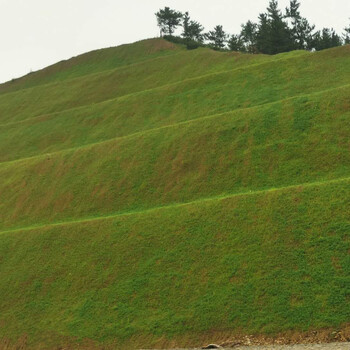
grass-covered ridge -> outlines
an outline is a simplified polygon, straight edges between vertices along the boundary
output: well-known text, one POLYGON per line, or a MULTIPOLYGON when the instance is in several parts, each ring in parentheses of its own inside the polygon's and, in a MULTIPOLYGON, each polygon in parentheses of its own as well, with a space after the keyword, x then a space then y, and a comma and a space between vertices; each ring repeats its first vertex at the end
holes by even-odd
POLYGON ((349 323, 350 273, 349 249, 350 107, 350 47, 344 47, 317 53, 295 52, 274 56, 231 54, 202 49, 191 51, 154 39, 132 45, 93 52, 56 65, 0 87, 0 297, 0 336, 14 340, 27 333, 29 348, 75 345, 76 340, 89 339, 101 345, 139 347, 187 345, 199 346, 202 333, 228 332, 244 334, 310 330, 337 327, 349 323))
POLYGON ((167 41, 161 41, 156 38, 151 40, 144 40, 133 44, 129 44, 100 50, 96 50, 55 64, 37 72, 33 72, 21 78, 10 81, 0 87, 0 92, 6 92, 35 86, 74 78, 89 74, 96 73, 129 65, 131 65, 154 59, 160 58, 164 55, 171 55, 182 50, 180 46, 174 45, 167 41))

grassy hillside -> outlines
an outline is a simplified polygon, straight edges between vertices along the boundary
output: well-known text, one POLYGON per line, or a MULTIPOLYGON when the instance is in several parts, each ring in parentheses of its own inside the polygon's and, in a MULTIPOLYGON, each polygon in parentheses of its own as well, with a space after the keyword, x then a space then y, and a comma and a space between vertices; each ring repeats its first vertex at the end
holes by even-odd
MULTIPOLYGON (((73 108, 94 104, 122 97, 126 98, 136 93, 144 93, 162 90, 167 87, 171 88, 174 84, 181 92, 185 89, 192 89, 202 85, 206 80, 221 84, 225 83, 231 76, 226 74, 228 70, 233 74, 239 69, 243 69, 251 64, 253 67, 260 64, 255 61, 262 63, 272 61, 266 56, 249 58, 244 65, 244 57, 227 54, 216 60, 218 53, 205 49, 197 50, 194 57, 188 57, 190 52, 179 55, 144 62, 140 64, 117 68, 117 69, 104 71, 98 74, 91 74, 78 78, 65 80, 59 83, 44 84, 11 92, 7 92, 0 95, 0 111, 6 117, 2 118, 2 122, 13 122, 73 108), (214 55, 212 64, 201 64, 207 55, 214 55), (197 69, 191 69, 192 64, 197 69), (96 86, 101 86, 97 90, 96 86)), ((283 59, 289 56, 275 57, 274 59, 283 59)))
POLYGON ((133 44, 129 44, 111 48, 93 51, 58 63, 39 71, 31 73, 19 79, 15 79, 7 83, 0 86, 0 92, 6 92, 64 80, 125 66, 131 65, 173 54, 181 51, 181 47, 166 41, 161 41, 157 39, 141 41, 133 44))
POLYGON ((220 341, 222 334, 277 334, 281 332, 317 330, 322 328, 337 329, 350 323, 350 186, 350 75, 349 46, 314 53, 298 52, 274 56, 229 54, 203 49, 190 51, 158 39, 92 52, 0 86, 0 338, 13 343, 26 336, 28 348, 76 347, 81 340, 88 347, 134 348, 141 347, 199 346, 205 341, 220 341))

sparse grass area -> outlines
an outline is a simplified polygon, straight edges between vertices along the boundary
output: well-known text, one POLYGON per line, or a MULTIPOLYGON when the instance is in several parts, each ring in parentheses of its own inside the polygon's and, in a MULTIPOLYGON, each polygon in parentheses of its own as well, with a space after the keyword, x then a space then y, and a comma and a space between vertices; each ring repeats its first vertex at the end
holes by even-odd
POLYGON ((274 56, 227 54, 204 49, 188 51, 161 40, 150 40, 126 46, 93 52, 56 65, 0 87, 0 336, 15 340, 27 333, 30 347, 36 349, 71 344, 87 339, 110 347, 199 346, 202 333, 276 334, 280 332, 339 327, 350 322, 350 142, 350 75, 349 46, 313 54, 296 52, 274 56))

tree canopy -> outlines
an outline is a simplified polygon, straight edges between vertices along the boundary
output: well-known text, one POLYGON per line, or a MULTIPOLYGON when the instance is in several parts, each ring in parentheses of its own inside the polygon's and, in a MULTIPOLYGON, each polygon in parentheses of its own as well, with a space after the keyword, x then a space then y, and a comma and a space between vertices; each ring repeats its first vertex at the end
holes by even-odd
POLYGON ((201 43, 203 42, 204 38, 202 33, 204 29, 204 28, 199 22, 191 20, 191 19, 188 12, 187 11, 184 15, 183 20, 183 28, 182 37, 188 40, 189 41, 197 41, 201 43))
POLYGON ((167 39, 179 43, 187 44, 187 48, 195 48, 199 46, 208 46, 216 50, 229 50, 250 53, 276 54, 295 50, 321 50, 346 44, 350 44, 350 26, 345 28, 342 36, 337 34, 332 28, 325 28, 315 31, 315 25, 311 24, 301 13, 301 4, 300 0, 290 0, 289 6, 283 12, 279 7, 277 0, 270 0, 266 12, 259 14, 257 22, 250 20, 241 25, 241 29, 240 33, 231 35, 225 32, 222 25, 217 25, 214 29, 203 34, 204 28, 199 22, 192 20, 188 12, 182 13, 167 7, 158 11, 156 14, 158 25, 161 29, 162 34, 167 35, 167 39), (173 36, 178 26, 182 26, 183 30, 180 37, 173 36))
POLYGON ((301 4, 298 0, 291 0, 289 8, 286 8, 286 13, 285 17, 291 21, 291 27, 290 29, 292 37, 294 49, 300 49, 298 50, 307 49, 311 49, 311 45, 313 40, 313 32, 315 28, 315 25, 310 25, 307 19, 301 16, 299 9, 301 4))
POLYGON ((208 41, 210 46, 216 50, 219 50, 224 48, 228 37, 228 34, 223 30, 223 26, 219 25, 218 25, 216 26, 215 26, 214 30, 210 31, 209 32, 205 34, 205 36, 208 41))
POLYGON ((343 35, 345 44, 350 44, 350 25, 344 29, 344 33, 343 35))
POLYGON ((182 13, 175 10, 170 9, 169 7, 165 7, 164 9, 161 9, 155 14, 157 18, 158 25, 161 29, 161 32, 164 34, 172 35, 176 29, 181 23, 182 17, 183 19, 183 15, 182 13))
POLYGON ((241 27, 241 32, 239 36, 244 45, 244 51, 251 53, 256 53, 257 51, 257 33, 258 25, 249 20, 246 24, 242 24, 241 27))

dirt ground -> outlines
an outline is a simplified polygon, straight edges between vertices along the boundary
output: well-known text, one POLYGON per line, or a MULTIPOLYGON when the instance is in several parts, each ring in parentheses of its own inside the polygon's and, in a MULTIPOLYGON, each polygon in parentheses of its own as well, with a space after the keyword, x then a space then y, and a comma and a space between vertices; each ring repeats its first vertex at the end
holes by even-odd
POLYGON ((231 348, 231 349, 238 350, 350 350, 350 343, 333 343, 331 344, 319 344, 313 345, 309 344, 301 345, 292 345, 276 346, 278 345, 272 346, 257 346, 247 347, 247 346, 231 348))
MULTIPOLYGON (((289 345, 273 345, 269 346, 265 345, 261 346, 240 346, 228 348, 221 348, 221 350, 350 350, 350 343, 330 343, 328 344, 321 344, 289 345)), ((176 350, 190 350, 188 349, 173 349, 176 350)), ((199 348, 191 350, 199 350, 199 348)))

